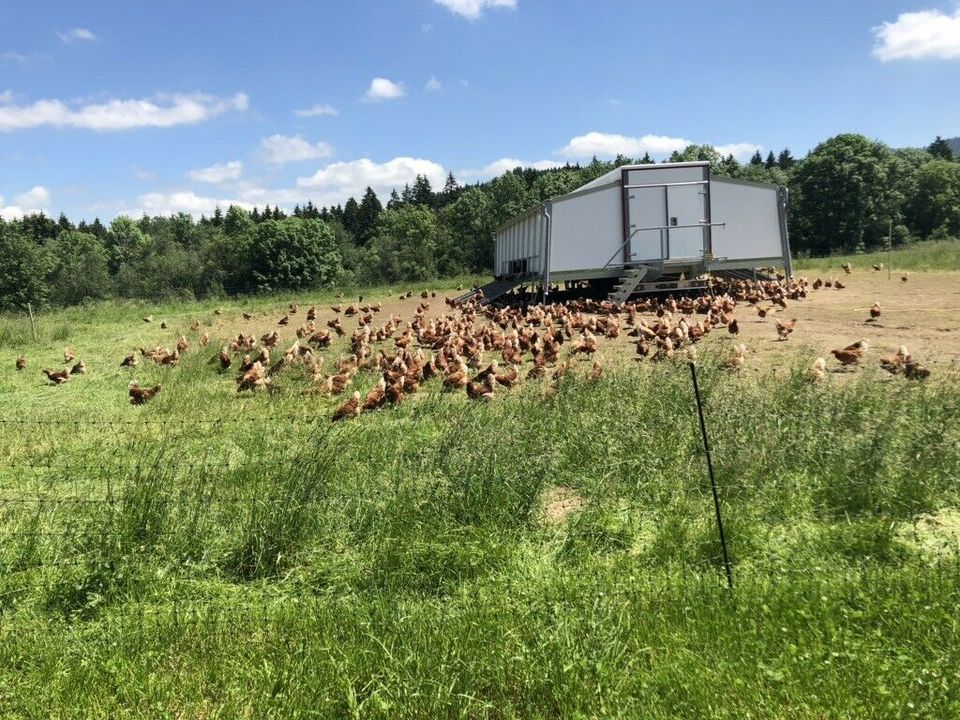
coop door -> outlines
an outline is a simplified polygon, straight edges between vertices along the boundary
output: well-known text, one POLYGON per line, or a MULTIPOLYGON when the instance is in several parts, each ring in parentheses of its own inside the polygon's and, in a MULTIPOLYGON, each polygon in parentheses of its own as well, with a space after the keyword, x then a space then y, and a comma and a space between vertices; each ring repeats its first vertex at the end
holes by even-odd
POLYGON ((709 227, 708 172, 706 166, 664 167, 651 165, 643 168, 632 169, 626 172, 625 198, 628 224, 630 258, 636 262, 701 259, 705 247, 709 247, 709 227))
POLYGON ((702 258, 705 245, 705 239, 707 216, 706 202, 707 198, 707 185, 674 185, 666 187, 667 197, 667 214, 669 258, 673 260, 679 259, 702 258))

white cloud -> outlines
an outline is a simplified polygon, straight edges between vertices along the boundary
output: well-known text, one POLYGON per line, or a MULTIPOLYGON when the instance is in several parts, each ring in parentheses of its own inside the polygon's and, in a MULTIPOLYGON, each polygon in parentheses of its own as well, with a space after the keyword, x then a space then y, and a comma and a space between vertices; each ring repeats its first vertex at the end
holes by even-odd
POLYGON ((483 13, 485 9, 492 8, 506 8, 515 9, 517 6, 517 0, 434 0, 434 2, 446 8, 454 13, 462 16, 470 20, 477 20, 483 13))
POLYGON ((886 22, 872 29, 876 39, 876 44, 872 54, 883 62, 902 59, 960 59, 960 6, 951 14, 944 13, 937 9, 903 13, 893 22, 886 22))
POLYGON ((677 150, 681 150, 693 143, 687 139, 647 134, 638 138, 615 134, 591 132, 572 138, 566 146, 557 151, 561 156, 575 158, 588 158, 593 156, 612 157, 619 153, 630 156, 637 155, 641 156, 646 153, 665 155, 677 150))
POLYGON ((387 100, 399 99, 405 95, 405 89, 402 82, 394 82, 388 79, 376 77, 372 80, 369 87, 364 96, 367 101, 372 102, 387 100))
POLYGON ((11 90, 8 89, 0 92, 0 105, 9 104, 13 99, 13 94, 11 90))
POLYGON ((300 110, 295 110, 294 114, 299 117, 310 117, 329 116, 334 117, 338 115, 340 111, 328 104, 316 104, 308 108, 300 110))
MULTIPOLYGON (((611 158, 619 154, 635 157, 640 157, 647 153, 653 156, 664 157, 675 151, 680 151, 695 142, 684 138, 648 134, 641 137, 632 137, 616 134, 594 132, 572 138, 566 146, 557 151, 559 155, 572 158, 589 158, 593 156, 611 158)), ((762 146, 742 142, 729 144, 713 145, 722 156, 732 154, 739 159, 747 158, 762 146)))
POLYGON ((27 191, 19 194, 14 197, 14 202, 18 205, 41 209, 48 207, 50 202, 50 193, 44 186, 35 186, 27 191))
POLYGON ((495 177, 519 167, 526 168, 533 168, 539 170, 544 170, 562 167, 564 163, 552 160, 542 160, 533 162, 510 158, 501 158, 490 163, 480 169, 463 169, 457 172, 455 176, 467 179, 485 179, 495 177))
POLYGON ((243 171, 243 163, 240 161, 230 161, 225 163, 215 164, 208 167, 196 169, 189 171, 188 176, 193 180, 199 182, 212 183, 216 184, 238 179, 243 171))
POLYGON ((428 92, 434 92, 442 90, 442 83, 436 77, 432 77, 425 83, 424 90, 428 92))
POLYGON ((722 145, 715 145, 714 147, 721 156, 726 157, 732 154, 738 161, 743 161, 747 160, 755 154, 755 152, 762 150, 764 146, 750 143, 733 143, 722 145))
POLYGON ((275 134, 261 140, 261 156, 269 163, 277 165, 314 159, 326 158, 333 154, 333 147, 328 143, 322 141, 315 143, 311 143, 299 135, 293 136, 287 136, 280 134, 275 134))
POLYGON ((44 186, 36 186, 13 197, 14 204, 5 206, 3 196, 0 196, 0 218, 8 221, 21 218, 26 215, 47 211, 50 203, 50 193, 44 186))
POLYGON ((47 54, 34 52, 28 53, 22 53, 10 50, 0 53, 0 61, 5 64, 17 64, 25 67, 35 63, 52 61, 52 57, 47 54))
POLYGON ((320 169, 312 176, 298 178, 297 184, 299 188, 312 190, 322 194, 323 198, 313 200, 319 204, 323 204, 325 198, 332 198, 328 202, 341 202, 352 195, 358 198, 368 185, 381 196, 388 194, 394 188, 401 189, 405 184, 414 182, 417 175, 425 175, 435 188, 442 186, 447 174, 446 170, 438 163, 426 159, 407 157, 397 157, 383 163, 378 163, 366 158, 345 162, 334 163, 320 169))
POLYGON ((103 103, 90 103, 74 107, 63 101, 55 99, 38 100, 28 105, 3 104, 0 108, 0 131, 7 132, 39 126, 70 127, 104 131, 112 131, 146 127, 169 127, 200 122, 229 111, 242 111, 248 108, 248 98, 242 92, 228 98, 219 98, 199 93, 191 94, 159 95, 152 99, 111 100, 103 103))
POLYGON ((58 31, 57 34, 61 41, 68 43, 76 41, 93 41, 97 39, 97 37, 91 30, 84 28, 74 28, 65 32, 58 31))
POLYGON ((175 191, 170 193, 154 192, 142 194, 137 198, 138 208, 127 213, 135 217, 144 214, 165 216, 182 212, 195 215, 204 214, 210 214, 218 206, 225 209, 232 204, 248 208, 253 207, 237 200, 215 198, 198 195, 192 191, 175 191))

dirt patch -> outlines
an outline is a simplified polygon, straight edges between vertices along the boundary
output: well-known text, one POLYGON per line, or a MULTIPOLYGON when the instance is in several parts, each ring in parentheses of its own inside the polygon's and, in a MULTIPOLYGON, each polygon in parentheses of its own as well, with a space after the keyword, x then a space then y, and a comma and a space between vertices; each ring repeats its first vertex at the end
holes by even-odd
POLYGON ((540 514, 542 522, 547 525, 557 525, 563 523, 570 514, 580 511, 586 506, 587 502, 576 490, 563 486, 553 486, 543 491, 540 500, 540 514))
POLYGON ((949 508, 944 508, 933 514, 926 514, 920 515, 914 524, 901 529, 901 535, 904 541, 913 546, 925 555, 934 557, 955 556, 960 554, 960 510, 949 508))

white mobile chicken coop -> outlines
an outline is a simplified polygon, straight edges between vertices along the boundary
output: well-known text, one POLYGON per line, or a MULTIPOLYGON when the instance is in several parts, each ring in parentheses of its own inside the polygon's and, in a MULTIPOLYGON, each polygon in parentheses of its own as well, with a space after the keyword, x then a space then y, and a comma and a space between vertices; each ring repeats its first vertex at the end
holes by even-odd
POLYGON ((610 300, 624 301, 635 293, 705 286, 707 273, 752 276, 759 267, 782 266, 792 274, 786 216, 788 195, 785 187, 711 177, 708 162, 689 162, 622 166, 565 195, 556 197, 505 224, 495 232, 495 281, 483 290, 488 302, 522 285, 546 296, 552 291, 589 286, 609 291, 610 300))

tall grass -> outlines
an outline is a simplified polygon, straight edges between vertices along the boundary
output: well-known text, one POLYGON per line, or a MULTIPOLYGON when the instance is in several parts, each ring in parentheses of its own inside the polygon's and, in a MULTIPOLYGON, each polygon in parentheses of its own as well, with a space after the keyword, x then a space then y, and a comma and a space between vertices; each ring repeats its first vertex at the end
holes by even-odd
POLYGON ((925 241, 895 248, 889 253, 885 250, 859 254, 811 258, 799 258, 794 261, 794 266, 798 271, 841 272, 841 264, 848 263, 859 269, 869 269, 872 265, 881 263, 891 266, 894 271, 932 270, 947 271, 960 271, 960 239, 944 239, 946 240, 925 241))
POLYGON ((736 592, 725 591, 689 376, 683 364, 618 369, 589 385, 582 370, 546 402, 533 381, 484 404, 445 394, 432 381, 410 402, 342 424, 329 423, 329 402, 300 397, 295 375, 276 396, 240 397, 200 359, 187 359, 153 405, 84 420, 40 407, 19 418, 58 422, 5 424, 0 442, 0 708, 6 716, 101 716, 544 717, 631 716, 948 717, 959 712, 956 607, 960 592, 951 510, 957 508, 960 470, 960 393, 955 376, 924 385, 865 376, 810 386, 802 377, 803 363, 757 378, 722 373, 706 350, 701 371, 711 440, 734 563, 736 592), (565 517, 544 518, 543 499, 556 487, 580 499, 578 508, 565 517))

